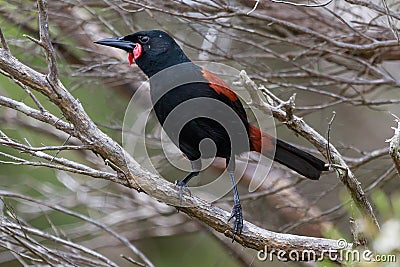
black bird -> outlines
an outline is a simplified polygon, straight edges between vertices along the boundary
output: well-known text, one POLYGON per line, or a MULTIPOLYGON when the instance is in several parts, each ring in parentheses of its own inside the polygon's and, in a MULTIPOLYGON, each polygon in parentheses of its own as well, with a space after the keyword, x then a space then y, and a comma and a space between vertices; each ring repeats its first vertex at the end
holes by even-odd
POLYGON ((286 166, 309 179, 315 180, 319 179, 321 172, 328 170, 325 163, 316 157, 272 136, 256 127, 249 124, 245 110, 236 93, 230 89, 227 84, 214 74, 192 63, 172 37, 165 32, 158 30, 151 30, 137 32, 126 36, 103 39, 94 43, 117 48, 128 51, 128 58, 130 65, 134 61, 139 67, 150 79, 150 92, 156 116, 168 135, 192 163, 192 171, 181 181, 177 182, 181 192, 191 178, 199 174, 201 167, 201 159, 215 156, 225 158, 228 172, 233 184, 234 204, 229 220, 235 217, 233 232, 233 238, 242 231, 243 225, 242 210, 234 178, 235 162, 235 155, 248 151, 256 151, 286 166), (214 144, 214 149, 206 144, 203 150, 200 143, 205 140, 211 140, 214 144))

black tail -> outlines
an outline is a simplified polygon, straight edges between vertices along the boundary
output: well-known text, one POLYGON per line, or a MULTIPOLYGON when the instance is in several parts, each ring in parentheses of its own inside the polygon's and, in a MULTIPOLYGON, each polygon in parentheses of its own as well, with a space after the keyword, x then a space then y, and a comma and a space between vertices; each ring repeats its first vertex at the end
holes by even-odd
POLYGON ((325 166, 325 162, 304 151, 301 150, 281 140, 277 139, 276 142, 276 148, 275 153, 274 160, 286 166, 307 178, 314 180, 318 180, 322 171, 327 171, 328 167, 325 166))

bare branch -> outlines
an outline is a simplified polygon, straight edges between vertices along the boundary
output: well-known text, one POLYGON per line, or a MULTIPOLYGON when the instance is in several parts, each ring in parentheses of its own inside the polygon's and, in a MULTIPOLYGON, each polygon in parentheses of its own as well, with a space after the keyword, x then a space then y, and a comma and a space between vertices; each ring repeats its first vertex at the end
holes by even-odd
MULTIPOLYGON (((274 117, 285 123, 285 125, 308 140, 310 142, 325 156, 330 156, 331 163, 341 166, 341 168, 336 169, 340 179, 346 186, 354 201, 360 208, 362 212, 366 215, 375 226, 379 230, 379 225, 371 205, 366 197, 360 184, 347 165, 341 155, 333 145, 327 142, 328 141, 312 128, 305 123, 301 118, 294 116, 290 120, 287 116, 286 112, 279 108, 280 107, 273 106, 266 102, 262 105, 273 113, 274 117), (329 155, 327 149, 330 150, 329 155)), ((241 71, 241 77, 245 85, 251 90, 259 90, 255 83, 248 77, 245 71, 241 71)), ((263 92, 267 92, 268 96, 273 95, 264 88, 263 92)))
POLYGON ((380 6, 370 1, 360 0, 344 0, 347 2, 356 5, 364 6, 383 14, 390 16, 397 19, 398 20, 400 20, 400 14, 392 11, 387 10, 387 6, 383 7, 380 6))
POLYGON ((112 229, 106 225, 99 222, 91 218, 75 212, 58 205, 53 204, 46 202, 41 201, 19 194, 6 191, 0 191, 0 195, 4 197, 9 197, 22 199, 31 202, 44 206, 48 207, 54 210, 62 212, 71 216, 73 216, 94 225, 99 228, 105 231, 113 236, 137 255, 146 263, 148 267, 154 266, 149 259, 126 238, 120 235, 112 229))
POLYGON ((28 106, 21 102, 16 101, 12 99, 2 96, 0 96, 0 105, 3 106, 11 108, 20 112, 28 116, 51 125, 62 131, 67 132, 65 133, 72 134, 74 131, 73 126, 65 122, 53 115, 47 112, 42 112, 32 108, 28 106))
POLYGON ((55 169, 66 171, 79 174, 90 176, 96 178, 100 178, 109 180, 113 181, 117 178, 116 175, 96 170, 75 162, 70 161, 62 158, 55 158, 42 152, 29 152, 37 157, 48 159, 47 160, 56 162, 58 164, 42 162, 38 161, 31 161, 5 153, 0 151, 0 156, 2 156, 10 159, 13 161, 8 161, 0 160, 0 163, 4 164, 19 165, 40 166, 55 169))
POLYGON ((257 9, 258 3, 259 5, 260 0, 255 0, 255 2, 254 6, 251 10, 247 12, 247 15, 251 14, 253 12, 257 9))
POLYGON ((397 127, 392 127, 392 128, 394 131, 394 136, 389 139, 385 142, 389 142, 389 153, 393 161, 399 175, 400 175, 400 154, 399 150, 400 144, 400 119, 396 117, 397 127))
POLYGON ((363 153, 364 155, 358 158, 353 158, 345 157, 343 158, 347 161, 346 162, 350 163, 351 168, 353 168, 358 167, 371 161, 378 158, 388 154, 388 150, 390 150, 386 147, 384 148, 382 148, 368 152, 365 152, 363 153))
POLYGON ((39 15, 40 37, 40 43, 45 50, 46 58, 48 62, 49 66, 49 79, 54 85, 58 80, 58 69, 57 65, 56 54, 51 41, 49 33, 48 12, 47 8, 48 4, 46 0, 37 0, 39 15))
POLYGON ((18 81, 13 81, 17 84, 28 94, 42 113, 48 112, 39 101, 35 96, 30 90, 29 88, 20 82, 18 81))
POLYGON ((290 5, 296 6, 311 7, 323 7, 328 5, 334 0, 327 0, 326 2, 313 4, 307 3, 298 3, 289 1, 275 0, 270 0, 275 3, 280 3, 290 5))
POLYGON ((1 29, 0 27, 0 38, 3 49, 9 52, 10 52, 7 42, 5 38, 1 29))
MULTIPOLYGON (((86 266, 110 266, 117 267, 117 265, 110 260, 99 253, 78 244, 71 242, 41 231, 27 226, 23 226, 17 223, 10 222, 6 219, 2 217, 0 226, 1 232, 6 235, 15 240, 17 245, 24 247, 38 257, 44 262, 51 264, 54 262, 61 264, 71 264, 74 257, 74 253, 81 252, 86 254, 99 260, 96 264, 86 266), (31 235, 46 239, 71 248, 71 252, 60 253, 53 249, 48 248, 41 245, 31 237, 31 235)), ((86 257, 80 256, 82 260, 86 257)), ((89 262, 89 258, 85 260, 89 262)))

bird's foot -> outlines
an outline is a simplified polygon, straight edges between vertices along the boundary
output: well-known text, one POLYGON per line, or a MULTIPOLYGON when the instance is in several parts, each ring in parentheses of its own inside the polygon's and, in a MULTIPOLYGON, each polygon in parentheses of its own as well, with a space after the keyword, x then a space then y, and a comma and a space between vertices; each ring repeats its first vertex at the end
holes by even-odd
POLYGON ((235 218, 234 223, 233 234, 232 238, 232 242, 234 241, 235 237, 237 234, 241 234, 243 227, 243 218, 242 209, 240 203, 235 203, 232 209, 230 219, 229 217, 228 222, 233 218, 235 218))
POLYGON ((181 207, 183 193, 183 189, 187 190, 190 196, 191 196, 191 192, 187 184, 181 181, 177 180, 175 181, 175 185, 179 187, 179 197, 180 205, 181 207))

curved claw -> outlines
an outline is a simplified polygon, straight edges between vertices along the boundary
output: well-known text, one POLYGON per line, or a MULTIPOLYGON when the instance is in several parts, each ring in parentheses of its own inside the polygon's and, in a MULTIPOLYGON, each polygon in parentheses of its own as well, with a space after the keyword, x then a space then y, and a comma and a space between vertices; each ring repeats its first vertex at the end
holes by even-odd
POLYGON ((187 184, 182 181, 176 180, 175 183, 176 186, 179 186, 179 194, 180 206, 182 202, 183 190, 184 187, 188 192, 191 197, 191 192, 187 184))
POLYGON ((231 215, 228 220, 228 222, 233 218, 235 218, 233 231, 232 242, 233 243, 237 234, 241 234, 243 227, 243 218, 242 209, 240 203, 238 204, 234 204, 233 209, 232 207, 231 215))

